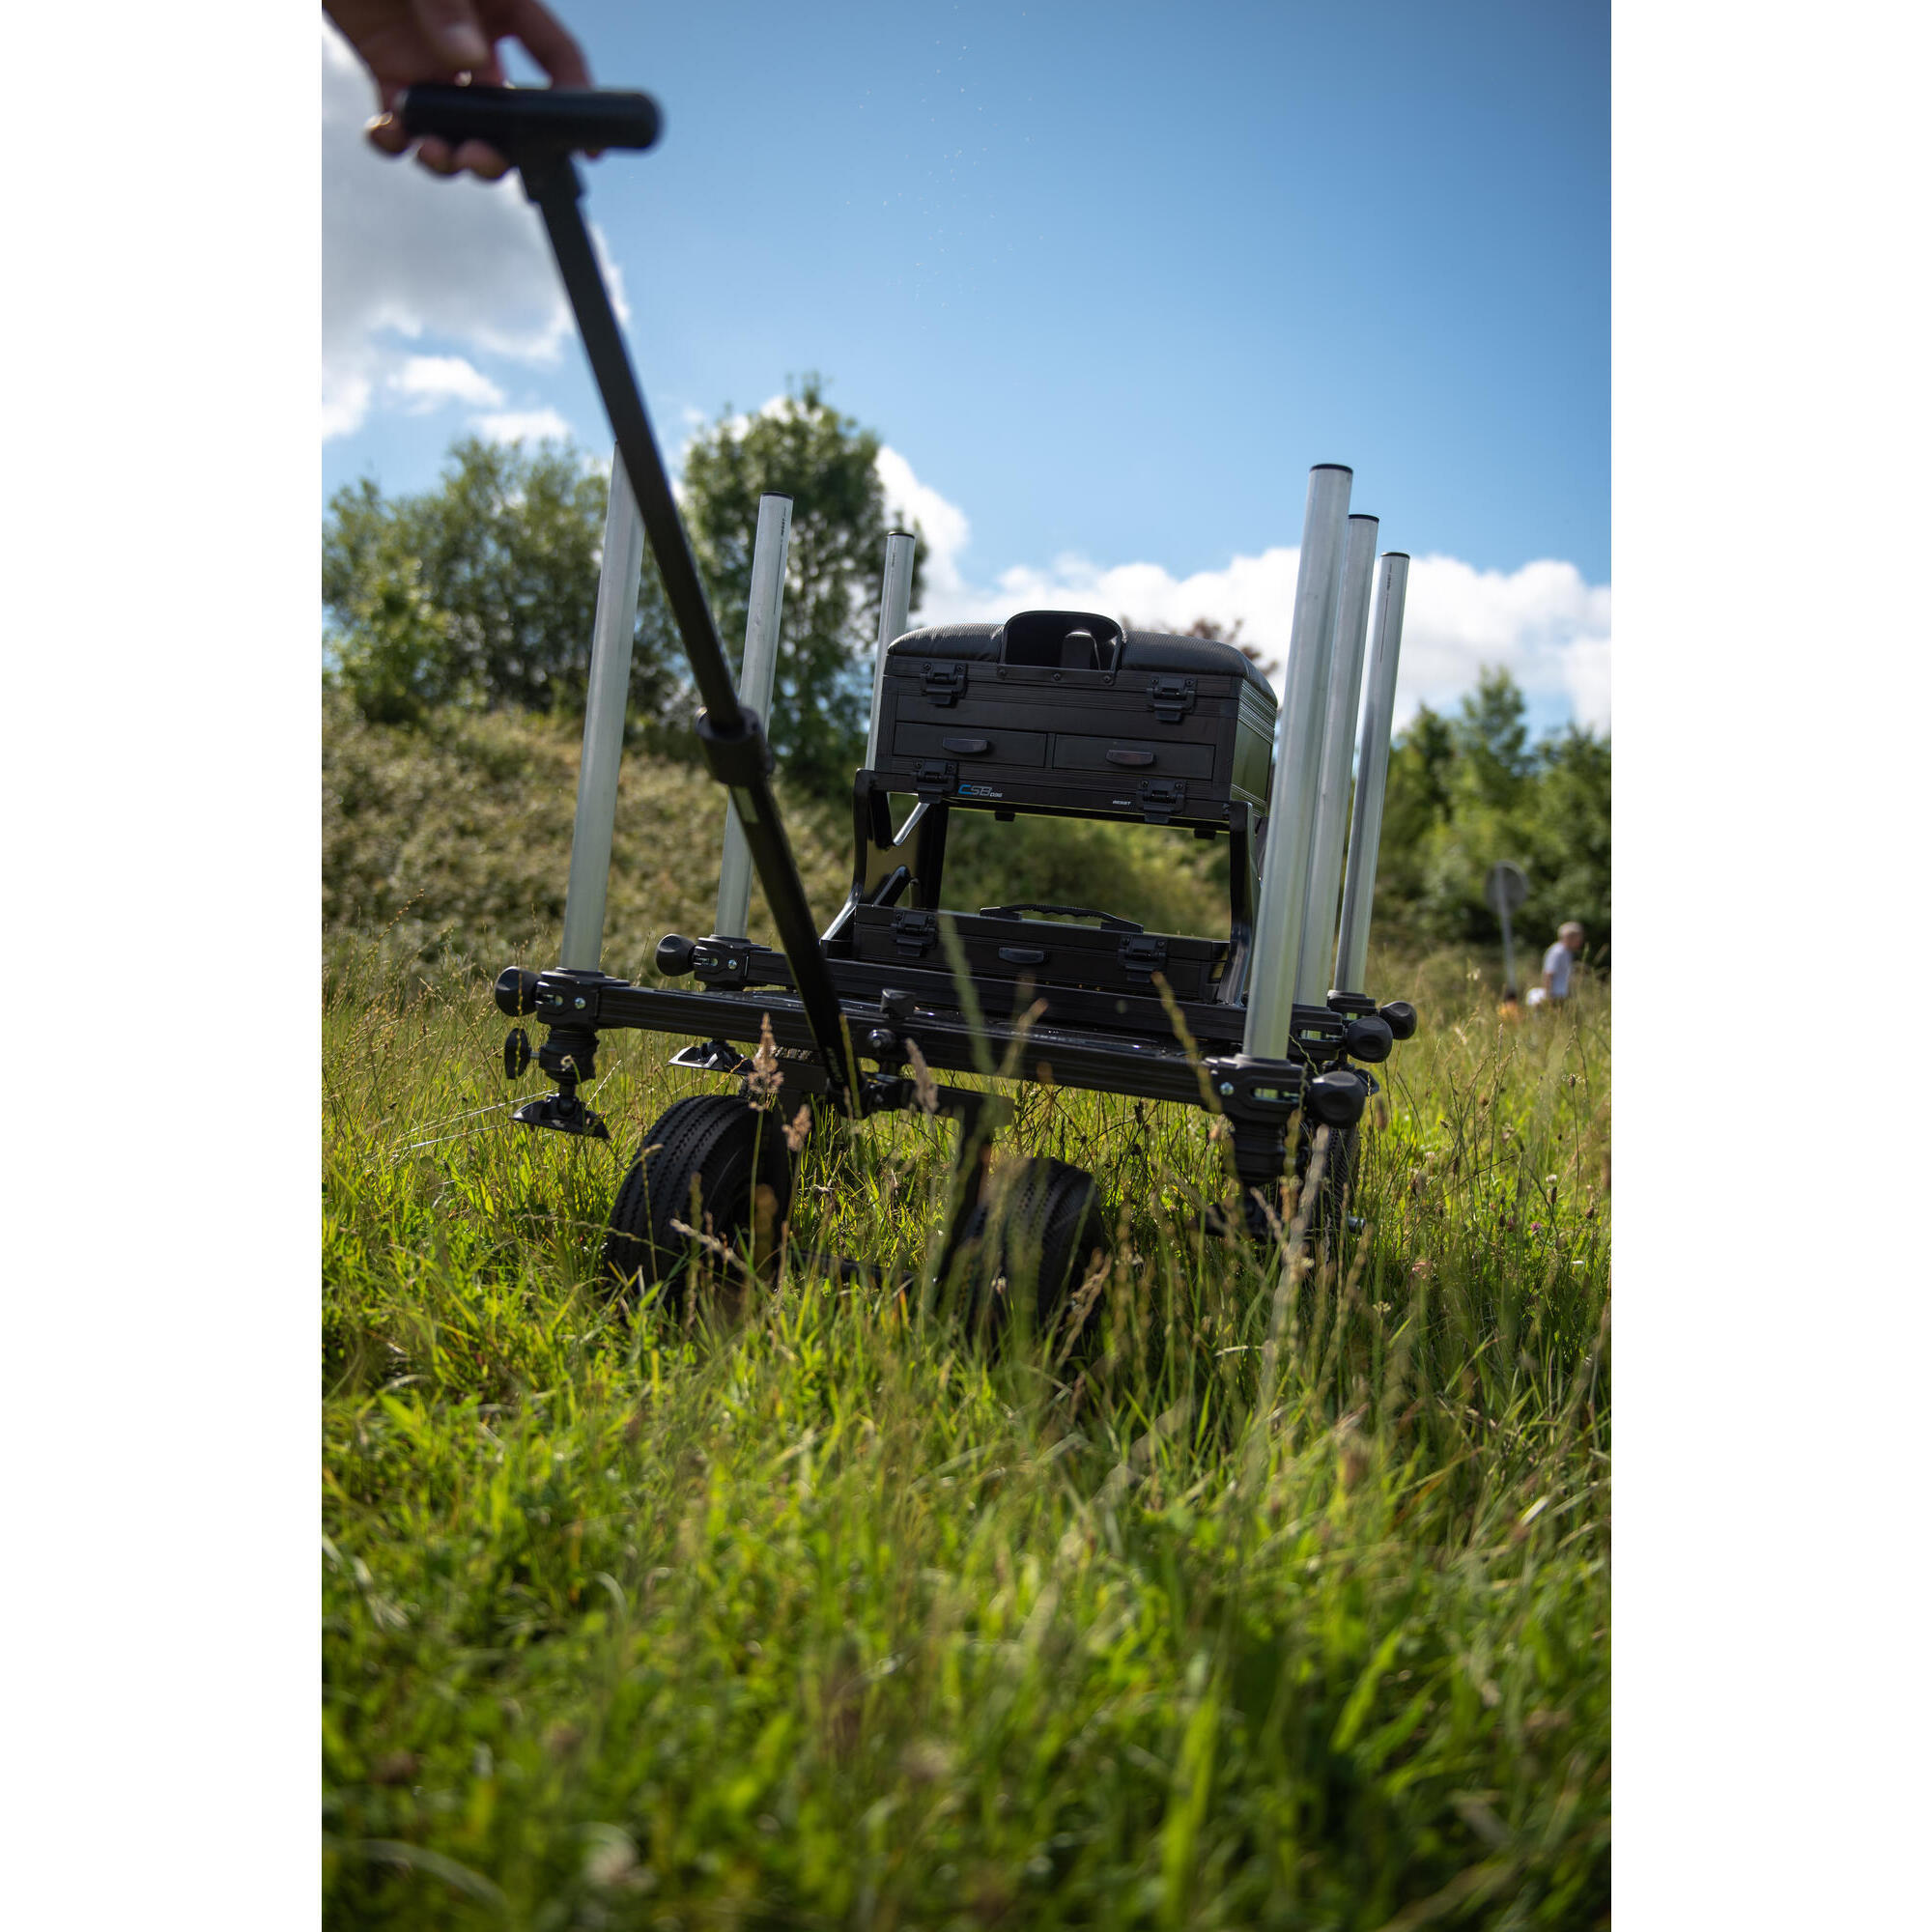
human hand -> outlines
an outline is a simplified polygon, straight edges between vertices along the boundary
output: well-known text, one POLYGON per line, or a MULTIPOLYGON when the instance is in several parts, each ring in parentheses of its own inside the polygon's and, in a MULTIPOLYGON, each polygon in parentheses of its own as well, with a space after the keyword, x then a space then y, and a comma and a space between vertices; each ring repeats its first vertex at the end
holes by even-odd
MULTIPOLYGON (((401 92, 416 82, 453 83, 463 74, 478 84, 501 86, 506 83, 496 43, 508 37, 517 40, 559 87, 588 88, 592 79, 578 43, 539 0, 325 0, 324 10, 365 63, 378 87, 381 111, 365 129, 371 144, 391 156, 407 153, 412 141, 393 110, 401 92)), ((416 159, 433 173, 451 177, 468 171, 492 182, 507 172, 507 158, 483 142, 469 139, 456 146, 430 135, 417 143, 416 159)))

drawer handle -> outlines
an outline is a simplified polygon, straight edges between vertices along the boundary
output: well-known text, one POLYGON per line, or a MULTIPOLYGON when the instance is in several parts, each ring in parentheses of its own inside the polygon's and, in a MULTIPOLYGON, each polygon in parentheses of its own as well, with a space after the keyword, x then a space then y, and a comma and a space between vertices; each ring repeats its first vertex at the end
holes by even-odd
POLYGON ((1023 947, 1003 947, 998 950, 998 957, 1005 962, 1016 965, 1036 965, 1044 963, 1048 955, 1043 949, 1023 947))
POLYGON ((945 737, 942 741, 943 749, 955 754, 968 755, 983 754, 990 750, 989 741, 983 738, 970 737, 945 737))
POLYGON ((1153 765, 1155 761, 1155 753, 1150 751, 1114 748, 1108 750, 1105 754, 1107 761, 1117 766, 1142 768, 1153 765))

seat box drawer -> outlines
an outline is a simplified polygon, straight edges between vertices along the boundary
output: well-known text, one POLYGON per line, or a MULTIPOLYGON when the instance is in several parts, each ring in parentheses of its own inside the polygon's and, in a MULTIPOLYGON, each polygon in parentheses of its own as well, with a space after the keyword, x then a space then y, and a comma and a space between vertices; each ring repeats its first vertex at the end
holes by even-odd
POLYGON ((1217 746, 1211 743, 1056 733, 1051 761, 1056 769, 1104 773, 1112 777, 1133 773, 1212 780, 1215 770, 1217 746))
POLYGON ((939 724, 899 720, 895 723, 891 742, 891 756, 902 758, 956 758, 966 761, 996 763, 1010 766, 1043 766, 1047 760, 1048 733, 951 722, 939 724))

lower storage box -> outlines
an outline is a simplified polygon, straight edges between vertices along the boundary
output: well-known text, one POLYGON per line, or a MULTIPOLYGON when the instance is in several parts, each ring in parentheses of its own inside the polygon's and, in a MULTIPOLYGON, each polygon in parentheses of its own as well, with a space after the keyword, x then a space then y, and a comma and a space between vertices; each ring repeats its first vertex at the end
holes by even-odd
POLYGON ((976 915, 861 904, 854 913, 853 941, 857 957, 879 963, 903 963, 945 972, 951 961, 940 931, 942 922, 956 934, 970 972, 976 977, 1017 979, 1025 975, 1039 982, 1152 996, 1154 973, 1161 973, 1177 999, 1201 1002, 1214 997, 1228 943, 1208 938, 1150 933, 1135 923, 1081 908, 1051 908, 1035 904, 983 910, 976 915), (1026 918, 1027 912, 1059 912, 1064 918, 1026 918))

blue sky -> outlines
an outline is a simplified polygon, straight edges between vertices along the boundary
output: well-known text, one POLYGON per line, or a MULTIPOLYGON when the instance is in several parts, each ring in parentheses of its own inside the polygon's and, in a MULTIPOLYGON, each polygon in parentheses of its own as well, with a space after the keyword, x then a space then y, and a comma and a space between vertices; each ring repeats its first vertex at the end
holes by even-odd
MULTIPOLYGON (((601 81, 648 86, 668 113, 659 150, 592 167, 589 210, 621 274, 636 359, 668 446, 726 406, 757 409, 807 369, 827 375, 833 400, 886 438, 888 491, 927 528, 931 614, 1001 613, 1027 601, 1081 594, 1149 621, 1216 614, 1280 646, 1309 465, 1352 464, 1355 506, 1382 516, 1381 543, 1414 553, 1405 698, 1445 701, 1487 661, 1515 668, 1541 723, 1608 720, 1609 99, 1606 5, 1353 6, 984 5, 646 7, 565 2, 601 81)), ((556 430, 600 449, 609 439, 529 217, 513 191, 415 180, 355 147, 355 76, 325 61, 325 490, 365 472, 397 490, 429 482, 452 435, 556 430)))

